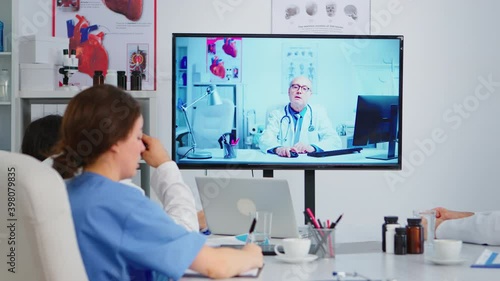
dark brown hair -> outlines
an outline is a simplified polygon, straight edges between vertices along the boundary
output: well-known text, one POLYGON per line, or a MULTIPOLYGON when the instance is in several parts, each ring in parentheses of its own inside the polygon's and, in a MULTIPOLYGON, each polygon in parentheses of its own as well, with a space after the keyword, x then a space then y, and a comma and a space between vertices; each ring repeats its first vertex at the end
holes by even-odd
POLYGON ((65 178, 73 177, 79 168, 94 163, 97 158, 119 141, 125 139, 132 129, 135 122, 141 115, 140 104, 132 96, 118 88, 110 85, 99 85, 87 89, 81 92, 71 99, 67 107, 63 118, 61 130, 61 140, 57 145, 55 151, 58 155, 54 160, 54 168, 65 178))
POLYGON ((58 141, 59 139, 60 129, 62 121, 62 116, 58 115, 48 115, 34 121, 29 124, 24 133, 22 142, 21 151, 24 154, 30 155, 41 161, 52 155, 52 150, 58 141))

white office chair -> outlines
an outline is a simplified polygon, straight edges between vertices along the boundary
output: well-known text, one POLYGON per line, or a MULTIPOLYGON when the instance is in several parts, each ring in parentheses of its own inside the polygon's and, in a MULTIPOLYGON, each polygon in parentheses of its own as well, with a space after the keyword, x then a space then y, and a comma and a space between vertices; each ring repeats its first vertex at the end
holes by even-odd
MULTIPOLYGON (((35 265, 34 269, 28 268, 23 270, 39 270, 35 273, 38 281, 87 281, 88 279, 82 260, 76 238, 72 216, 65 184, 63 180, 55 170, 32 157, 22 154, 0 151, 0 187, 2 194, 7 195, 7 182, 9 176, 15 186, 16 206, 21 209, 16 211, 18 225, 22 223, 24 227, 19 229, 24 231, 29 241, 30 250, 32 254, 35 265), (12 166, 16 171, 11 171, 12 166)), ((1 200, 7 202, 4 195, 1 200)), ((6 212, 7 208, 2 208, 2 212, 6 212)), ((17 243, 24 243, 22 240, 17 243)))
POLYGON ((233 128, 235 117, 234 113, 235 111, 235 105, 230 99, 223 99, 221 105, 217 105, 211 106, 206 104, 198 105, 194 111, 193 118, 193 125, 192 125, 196 140, 197 148, 220 148, 218 141, 219 137, 225 133, 230 133, 233 128))

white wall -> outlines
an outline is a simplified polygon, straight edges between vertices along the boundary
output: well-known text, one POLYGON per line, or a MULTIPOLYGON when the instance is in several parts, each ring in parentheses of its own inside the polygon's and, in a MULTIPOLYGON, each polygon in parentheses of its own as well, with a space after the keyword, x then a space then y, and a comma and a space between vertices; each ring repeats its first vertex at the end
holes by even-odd
MULTIPOLYGON (((401 34, 405 36, 404 71, 403 170, 395 172, 377 171, 316 171, 316 213, 321 218, 332 218, 344 212, 344 219, 338 229, 338 241, 380 240, 380 231, 384 215, 399 215, 401 220, 411 215, 412 210, 440 206, 456 209, 473 210, 499 209, 500 188, 498 188, 496 163, 500 153, 496 146, 500 139, 499 129, 495 125, 499 105, 500 67, 500 38, 497 34, 497 12, 500 8, 500 2, 481 0, 475 2, 450 0, 433 1, 389 0, 372 0, 372 34, 401 34)), ((158 134, 166 146, 170 148, 171 114, 171 32, 196 32, 269 33, 271 29, 271 0, 195 0, 173 1, 158 0, 158 134)), ((275 177, 289 179, 298 220, 302 223, 303 195, 303 175, 295 171, 275 171, 275 177)), ((21 8, 28 21, 44 11, 23 1, 21 8)), ((209 175, 250 176, 250 171, 208 171, 209 175)), ((193 175, 203 175, 205 171, 183 171, 186 181, 194 187, 193 175)), ((40 24, 37 28, 39 33, 49 35, 51 26, 40 24)), ((35 0, 39 3, 52 2, 48 0, 35 0)), ((23 19, 19 29, 23 32, 23 19)))
MULTIPOLYGON (((375 171, 316 171, 316 200, 317 216, 324 218, 346 213, 337 235, 339 241, 379 240, 384 215, 394 214, 405 220, 416 209, 444 206, 455 209, 476 210, 498 209, 500 192, 496 180, 496 159, 500 156, 496 145, 500 139, 499 131, 493 123, 497 118, 496 109, 500 104, 498 96, 500 76, 499 60, 500 38, 495 35, 496 13, 500 7, 500 3, 482 0, 473 2, 447 0, 397 1, 372 0, 372 34, 401 34, 405 36, 404 87, 403 170, 397 172, 375 171), (455 112, 455 107, 464 104, 464 117, 455 112), (482 99, 475 98, 474 94, 478 87, 483 95, 482 99), (441 137, 431 142, 434 132, 441 132, 441 137), (489 84, 481 81, 495 81, 489 84)), ((169 109, 160 111, 160 137, 169 147, 170 115, 171 32, 206 32, 271 33, 271 1, 267 0, 197 0, 184 1, 159 1, 159 45, 162 50, 158 58, 158 68, 166 74, 160 85, 159 104, 169 109)), ((302 222, 303 196, 303 175, 294 171, 275 171, 275 177, 287 178, 291 185, 298 220, 302 222)), ((234 176, 250 176, 250 171, 209 171, 209 175, 229 173, 234 176)), ((194 185, 193 175, 203 175, 202 171, 185 171, 186 180, 194 185)))

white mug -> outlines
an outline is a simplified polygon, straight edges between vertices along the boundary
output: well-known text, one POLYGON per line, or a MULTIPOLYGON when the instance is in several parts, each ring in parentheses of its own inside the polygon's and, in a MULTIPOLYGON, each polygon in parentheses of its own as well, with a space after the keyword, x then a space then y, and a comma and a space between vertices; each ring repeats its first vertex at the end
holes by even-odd
POLYGON ((434 239, 434 258, 440 260, 456 260, 460 258, 460 254, 462 246, 462 242, 463 241, 459 240, 436 239, 435 241, 434 239))
POLYGON ((277 244, 274 249, 276 254, 282 256, 292 258, 299 258, 306 257, 309 252, 311 243, 310 239, 302 238, 287 238, 282 240, 282 244, 277 244), (277 249, 281 246, 283 247, 284 253, 281 252, 277 249))

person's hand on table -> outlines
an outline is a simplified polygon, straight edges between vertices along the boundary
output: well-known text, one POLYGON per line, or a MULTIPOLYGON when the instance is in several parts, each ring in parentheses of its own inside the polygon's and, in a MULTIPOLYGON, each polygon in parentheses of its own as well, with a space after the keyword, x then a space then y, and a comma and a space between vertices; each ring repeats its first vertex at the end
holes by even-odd
POLYGON ((263 259, 262 248, 256 244, 250 243, 243 246, 242 250, 247 252, 251 254, 252 258, 254 258, 254 264, 256 264, 259 268, 263 266, 263 259))
POLYGON ((279 156, 284 157, 291 157, 291 149, 293 148, 287 147, 278 147, 275 149, 275 153, 279 156))
MULTIPOLYGON (((437 229, 441 223, 447 220, 466 218, 475 214, 472 212, 465 212, 448 210, 448 209, 441 207, 437 207, 437 208, 432 209, 436 211, 436 216, 434 234, 437 229)), ((422 217, 422 225, 426 230, 428 224, 426 219, 422 217)), ((424 239, 427 239, 427 231, 424 231, 424 239)))
POLYGON ((299 142, 300 143, 296 143, 292 148, 294 150, 298 153, 303 154, 316 151, 315 150, 315 148, 313 146, 299 142))
POLYGON ((435 211, 436 209, 436 229, 443 222, 447 220, 465 218, 474 215, 474 213, 472 212, 465 212, 448 210, 448 209, 441 207, 434 208, 435 211))

